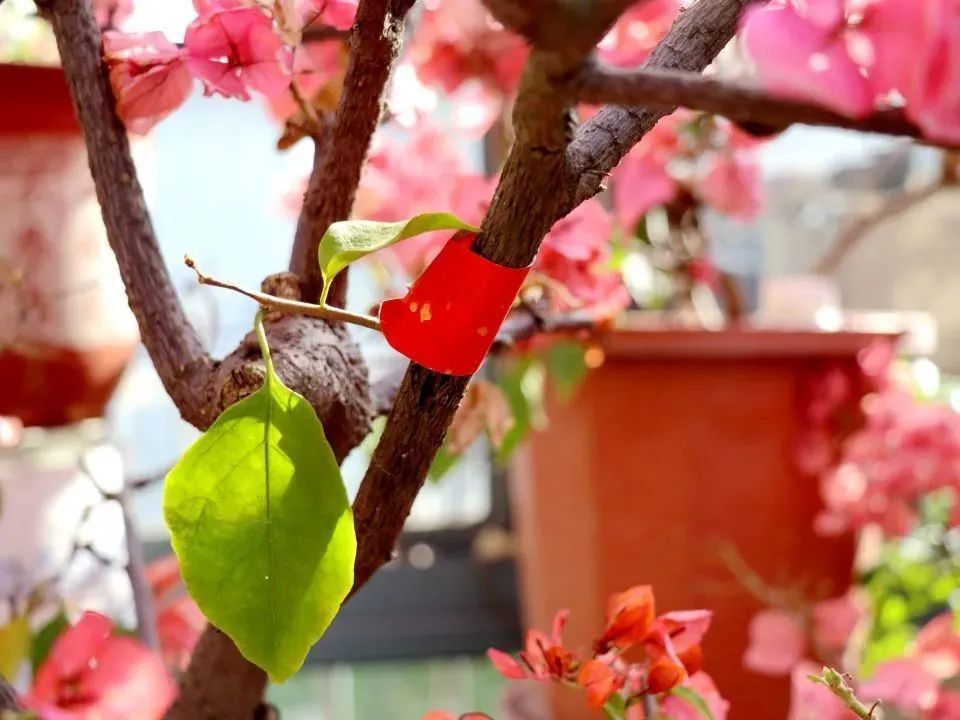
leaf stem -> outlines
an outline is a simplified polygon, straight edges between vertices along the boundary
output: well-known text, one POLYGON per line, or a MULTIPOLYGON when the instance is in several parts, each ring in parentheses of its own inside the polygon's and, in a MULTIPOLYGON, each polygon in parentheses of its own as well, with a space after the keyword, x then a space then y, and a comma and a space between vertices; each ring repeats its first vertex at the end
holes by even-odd
POLYGON ((260 292, 249 290, 232 283, 220 280, 206 275, 201 271, 192 258, 185 256, 184 261, 187 266, 194 270, 200 284, 232 290, 258 302, 264 311, 296 314, 353 324, 380 332, 381 328, 379 319, 371 316, 356 313, 326 305, 319 305, 286 299, 260 292))
POLYGON ((255 328, 261 353, 266 366, 266 383, 269 383, 270 379, 275 373, 271 355, 263 323, 264 310, 262 306, 257 312, 255 319, 255 328))
POLYGON ((820 675, 808 675, 808 680, 824 685, 855 715, 862 720, 875 720, 875 711, 878 705, 879 701, 868 707, 858 698, 841 673, 831 667, 824 667, 820 675))

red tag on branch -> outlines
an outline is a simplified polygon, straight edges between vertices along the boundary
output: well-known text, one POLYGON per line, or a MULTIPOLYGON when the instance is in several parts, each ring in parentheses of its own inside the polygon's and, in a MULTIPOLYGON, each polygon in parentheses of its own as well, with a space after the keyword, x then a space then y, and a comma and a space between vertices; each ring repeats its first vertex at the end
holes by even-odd
POLYGON ((448 241, 441 251, 410 288, 404 298, 387 300, 381 305, 380 318, 383 334, 392 347, 415 362, 437 372, 452 375, 471 375, 480 367, 530 268, 515 269, 499 265, 483 258, 470 249, 474 238, 472 233, 460 232, 448 241))

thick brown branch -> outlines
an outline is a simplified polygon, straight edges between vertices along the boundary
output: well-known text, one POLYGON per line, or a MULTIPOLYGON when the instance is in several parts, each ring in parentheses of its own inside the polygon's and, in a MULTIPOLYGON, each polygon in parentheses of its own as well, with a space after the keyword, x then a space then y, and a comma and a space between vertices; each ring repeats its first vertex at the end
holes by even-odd
MULTIPOLYGON (((513 116, 516 139, 507 160, 500 181, 473 248, 480 256, 504 266, 525 267, 532 262, 547 231, 558 216, 569 185, 565 152, 572 133, 571 107, 573 84, 588 53, 628 3, 623 0, 600 0, 578 5, 578 13, 589 4, 596 12, 577 16, 577 23, 562 22, 569 30, 568 43, 545 50, 535 46, 525 68, 513 116)), ((353 507, 358 531, 358 549, 354 593, 390 557, 410 510, 464 394, 470 378, 437 374, 414 363, 409 367, 353 507)))
MULTIPOLYGON (((351 39, 352 49, 344 81, 344 88, 332 127, 316 144, 313 170, 305 194, 289 268, 301 279, 303 299, 312 302, 319 296, 321 284, 317 253, 323 233, 334 222, 347 219, 351 211, 365 158, 382 114, 382 95, 402 42, 404 19, 412 0, 360 0, 351 39)), ((347 272, 336 279, 329 297, 330 304, 344 306, 347 272)))
MULTIPOLYGON (((569 175, 568 201, 557 219, 600 191, 607 175, 655 123, 674 109, 670 106, 655 108, 609 106, 600 111, 579 129, 567 152, 569 175)), ((680 14, 673 26, 644 63, 644 68, 650 70, 672 70, 688 72, 702 72, 734 35, 741 12, 753 0, 701 0, 680 14)))
POLYGON ((584 103, 667 108, 684 107, 724 116, 733 121, 772 130, 782 130, 794 124, 826 126, 898 136, 921 138, 921 130, 897 110, 883 111, 862 119, 851 118, 812 103, 771 96, 761 89, 731 82, 704 77, 696 73, 661 70, 626 71, 594 65, 583 72, 578 98, 584 103))
POLYGON ((163 261, 131 156, 126 132, 116 113, 108 72, 101 60, 100 34, 88 1, 60 0, 37 0, 38 9, 51 21, 57 41, 63 67, 87 146, 90 167, 108 236, 126 288, 129 302, 138 322, 142 340, 167 391, 185 419, 194 424, 209 424, 204 389, 210 377, 212 363, 182 309, 163 261))

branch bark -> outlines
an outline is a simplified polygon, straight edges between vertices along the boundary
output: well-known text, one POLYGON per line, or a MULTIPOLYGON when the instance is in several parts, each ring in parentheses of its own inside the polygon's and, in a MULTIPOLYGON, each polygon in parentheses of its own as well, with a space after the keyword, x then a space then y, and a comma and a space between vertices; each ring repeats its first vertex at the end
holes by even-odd
POLYGON ((813 103, 771 96, 761 89, 727 81, 704 77, 695 73, 664 70, 625 71, 596 64, 586 69, 581 78, 578 96, 582 102, 593 104, 611 103, 621 105, 672 109, 679 106, 723 116, 735 122, 761 127, 766 130, 782 130, 794 124, 834 127, 883 134, 923 139, 920 128, 909 121, 902 112, 895 110, 879 112, 865 118, 850 118, 813 103))
MULTIPOLYGON (((566 152, 574 131, 571 109, 577 76, 589 52, 630 3, 625 0, 597 0, 575 4, 575 12, 563 18, 553 18, 553 27, 559 28, 557 37, 539 35, 525 68, 513 115, 516 138, 501 175, 501 179, 473 247, 479 255, 501 265, 518 268, 530 265, 553 222, 572 208, 567 201, 572 181, 566 152), (531 206, 530 189, 537 190, 536 205, 531 206)), ((353 593, 361 587, 381 565, 391 559, 395 543, 465 391, 470 378, 441 375, 412 363, 403 379, 396 401, 353 506, 359 542, 353 593)), ((558 11, 570 10, 572 3, 558 5, 558 11)))
POLYGON ((116 257, 131 308, 136 317, 142 340, 166 390, 186 420, 197 426, 212 423, 205 391, 211 376, 213 363, 181 307, 163 260, 130 152, 126 131, 116 114, 108 70, 102 62, 100 32, 87 0, 37 0, 38 9, 52 24, 67 81, 84 135, 92 174, 110 245, 116 257))
MULTIPOLYGON (((580 127, 567 152, 570 183, 566 204, 554 221, 599 192, 608 174, 640 139, 663 117, 676 108, 669 106, 656 108, 607 106, 580 127)), ((701 0, 680 14, 672 27, 644 63, 645 70, 670 70, 684 72, 702 72, 734 35, 742 10, 756 0, 701 0)))
MULTIPOLYGON (((360 0, 351 39, 352 50, 344 81, 344 87, 332 127, 322 138, 315 140, 314 164, 304 198, 290 262, 290 270, 301 279, 301 298, 312 303, 318 298, 322 283, 316 254, 323 234, 331 224, 349 217, 372 137, 381 119, 383 92, 402 44, 404 19, 414 0, 360 0)), ((344 272, 335 280, 328 300, 331 305, 344 306, 348 273, 344 272)))

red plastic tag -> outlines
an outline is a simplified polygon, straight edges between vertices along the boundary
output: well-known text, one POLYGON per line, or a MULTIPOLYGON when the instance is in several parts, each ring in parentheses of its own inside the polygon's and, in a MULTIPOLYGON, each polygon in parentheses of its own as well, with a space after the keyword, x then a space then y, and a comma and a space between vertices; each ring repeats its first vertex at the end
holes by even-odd
POLYGON ((450 239, 436 257, 411 286, 404 298, 386 300, 381 304, 380 317, 383 334, 392 347, 410 359, 434 371, 450 375, 471 375, 479 369, 518 293, 530 268, 516 269, 498 265, 471 251, 473 233, 460 232, 450 239))

